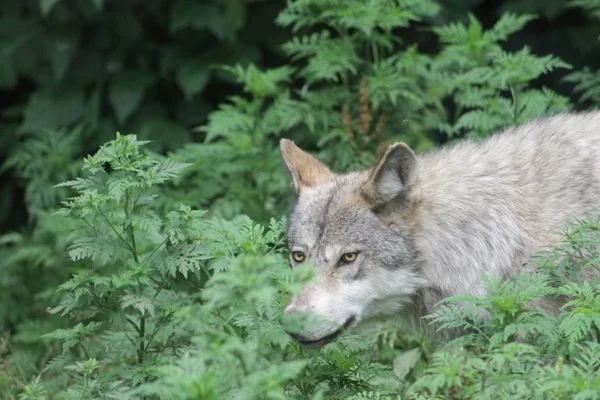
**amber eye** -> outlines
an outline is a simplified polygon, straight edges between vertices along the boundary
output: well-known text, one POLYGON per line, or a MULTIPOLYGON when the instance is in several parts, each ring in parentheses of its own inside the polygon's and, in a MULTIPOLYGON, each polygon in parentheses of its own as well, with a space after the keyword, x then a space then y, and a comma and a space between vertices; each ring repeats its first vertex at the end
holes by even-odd
POLYGON ((305 259, 305 255, 303 252, 299 251, 296 251, 292 252, 292 257, 295 262, 300 263, 304 261, 305 259))
POLYGON ((357 257, 358 253, 354 252, 352 253, 345 253, 341 258, 344 263, 351 263, 355 261, 357 257))

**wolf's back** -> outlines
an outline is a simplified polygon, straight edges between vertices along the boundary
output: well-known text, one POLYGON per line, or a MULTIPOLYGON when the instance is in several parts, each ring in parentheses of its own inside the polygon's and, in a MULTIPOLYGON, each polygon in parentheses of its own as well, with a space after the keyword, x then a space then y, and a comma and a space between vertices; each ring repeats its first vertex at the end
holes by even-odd
POLYGON ((534 252, 559 240, 566 225, 578 218, 589 216, 600 207, 600 111, 556 116, 536 120, 516 128, 512 128, 483 141, 466 141, 421 155, 418 160, 418 181, 415 187, 416 207, 402 217, 409 220, 416 249, 421 259, 421 268, 432 288, 424 294, 427 308, 443 297, 465 292, 479 295, 484 289, 482 275, 504 277, 512 275, 526 264, 534 252))

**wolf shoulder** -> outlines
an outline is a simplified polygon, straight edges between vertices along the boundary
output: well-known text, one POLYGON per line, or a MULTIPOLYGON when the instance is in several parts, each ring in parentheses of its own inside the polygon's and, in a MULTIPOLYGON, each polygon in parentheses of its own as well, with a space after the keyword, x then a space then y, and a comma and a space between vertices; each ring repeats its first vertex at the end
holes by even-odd
POLYGON ((588 194, 594 196, 600 193, 600 111, 570 113, 535 119, 525 124, 502 130, 486 139, 474 139, 462 140, 419 156, 419 173, 424 189, 438 191, 443 187, 454 186, 456 190, 471 190, 468 196, 476 194, 479 189, 485 190, 517 188, 524 194, 530 194, 536 197, 563 195, 578 200, 588 194))
POLYGON ((460 293, 483 293, 482 275, 495 276, 509 276, 521 268, 537 250, 560 241, 565 228, 578 219, 592 217, 600 210, 600 112, 565 114, 536 119, 522 125, 505 129, 486 139, 465 140, 418 156, 418 178, 415 187, 415 205, 402 218, 413 223, 411 235, 414 239, 415 247, 423 259, 421 270, 431 284, 445 295, 460 293))

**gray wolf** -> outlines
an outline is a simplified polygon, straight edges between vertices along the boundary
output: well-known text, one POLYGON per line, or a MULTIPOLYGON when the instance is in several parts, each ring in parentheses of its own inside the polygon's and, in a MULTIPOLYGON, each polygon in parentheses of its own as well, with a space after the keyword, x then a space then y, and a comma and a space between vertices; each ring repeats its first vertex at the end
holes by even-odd
POLYGON ((292 335, 302 344, 320 346, 333 339, 342 331, 374 318, 399 317, 412 329, 427 329, 422 317, 434 311, 437 303, 446 297, 461 294, 483 295, 485 291, 483 276, 506 278, 526 268, 533 253, 561 240, 564 227, 576 218, 583 218, 600 206, 600 112, 566 114, 536 119, 521 126, 509 128, 483 140, 466 140, 417 155, 404 143, 392 144, 372 167, 361 171, 334 173, 323 163, 288 140, 281 140, 280 151, 291 180, 295 203, 288 219, 287 235, 291 267, 310 262, 316 276, 293 297, 283 313, 312 313, 322 318, 320 325, 292 335))

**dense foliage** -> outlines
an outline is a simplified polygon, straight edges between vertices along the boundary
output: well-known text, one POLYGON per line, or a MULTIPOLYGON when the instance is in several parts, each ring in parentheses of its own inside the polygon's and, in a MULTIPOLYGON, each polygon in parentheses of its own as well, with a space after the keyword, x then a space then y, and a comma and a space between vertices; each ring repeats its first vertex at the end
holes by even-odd
POLYGON ((277 152, 278 138, 289 137, 339 170, 368 166, 386 143, 402 139, 419 152, 463 137, 486 137, 501 128, 555 112, 600 105, 600 57, 580 56, 597 54, 599 0, 504 2, 490 14, 481 1, 389 0, 296 0, 282 4, 270 1, 54 0, 0 1, 0 119, 3 189, 0 195, 0 224, 12 228, 0 237, 0 398, 40 399, 319 399, 600 398, 600 294, 597 283, 577 280, 582 269, 597 268, 600 220, 582 221, 565 232, 565 244, 535 257, 536 273, 507 282, 491 281, 487 298, 454 297, 432 318, 447 328, 466 327, 471 333, 447 344, 435 343, 391 323, 359 329, 317 351, 299 347, 283 330, 281 312, 290 294, 310 277, 310 270, 287 268, 283 215, 290 203, 289 184, 277 152), (571 300, 556 316, 527 311, 526 304, 545 295, 567 295, 571 300), (531 37, 545 24, 562 27, 562 36, 547 46, 531 37), (471 303, 489 311, 491 318, 484 325, 459 303, 471 303))

